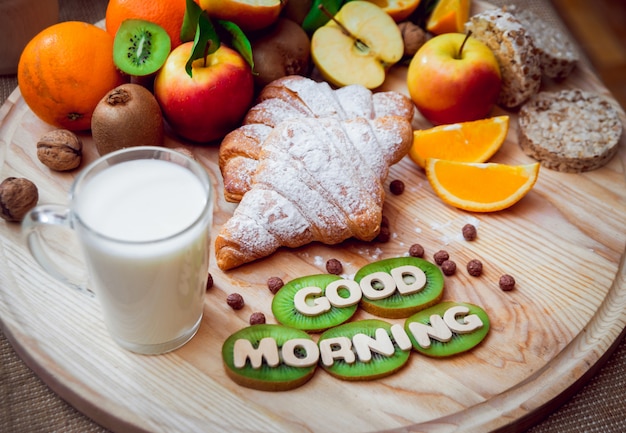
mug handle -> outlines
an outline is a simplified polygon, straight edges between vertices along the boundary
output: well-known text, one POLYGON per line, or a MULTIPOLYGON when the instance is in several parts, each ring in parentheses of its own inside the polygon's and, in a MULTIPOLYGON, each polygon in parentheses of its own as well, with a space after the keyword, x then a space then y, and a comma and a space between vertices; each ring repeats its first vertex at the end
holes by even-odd
POLYGON ((26 242, 31 254, 38 264, 50 275, 56 279, 69 286, 94 297, 94 294, 87 286, 86 282, 80 282, 69 274, 59 263, 59 260, 54 260, 48 252, 51 248, 51 244, 46 239, 43 235, 43 231, 52 227, 58 227, 73 231, 70 213, 70 211, 66 206, 54 204, 46 204, 37 206, 29 211, 25 216, 21 224, 22 228, 22 235, 26 242))

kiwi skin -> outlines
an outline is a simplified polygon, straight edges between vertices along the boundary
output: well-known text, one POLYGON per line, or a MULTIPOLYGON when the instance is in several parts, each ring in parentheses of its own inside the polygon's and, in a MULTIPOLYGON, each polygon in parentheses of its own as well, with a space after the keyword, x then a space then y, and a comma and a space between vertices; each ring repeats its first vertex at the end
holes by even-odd
POLYGON ((295 22, 286 18, 279 18, 273 26, 262 32, 250 36, 251 41, 255 76, 254 75, 255 86, 259 89, 279 78, 290 75, 308 75, 311 69, 310 40, 305 31, 295 22))
POLYGON ((91 129, 94 145, 101 156, 119 149, 137 146, 162 146, 164 142, 164 122, 160 107, 153 94, 146 88, 138 84, 126 83, 108 92, 98 103, 93 113, 91 121, 91 129))

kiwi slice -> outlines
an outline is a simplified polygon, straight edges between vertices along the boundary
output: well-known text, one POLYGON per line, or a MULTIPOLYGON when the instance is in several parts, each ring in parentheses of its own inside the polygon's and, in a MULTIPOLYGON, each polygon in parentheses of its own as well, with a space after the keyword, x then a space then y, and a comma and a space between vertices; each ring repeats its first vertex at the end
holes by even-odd
POLYGON ((346 285, 355 284, 352 280, 345 280, 336 275, 330 274, 318 274, 297 278, 286 283, 274 296, 272 303, 272 312, 278 322, 286 326, 310 332, 319 332, 343 323, 352 317, 356 311, 360 294, 352 303, 348 300, 355 297, 354 292, 350 296, 350 290, 345 287, 346 285), (329 303, 326 297, 326 291, 329 286, 334 287, 334 292, 351 305, 337 306, 329 303), (303 312, 303 308, 298 308, 296 298, 303 293, 309 293, 305 301, 311 307, 311 311, 303 312), (314 304, 322 304, 326 305, 326 310, 322 312, 314 312, 314 304), (308 290, 312 288, 317 290, 308 290))
POLYGON ((146 76, 155 73, 163 66, 171 50, 171 41, 167 32, 158 24, 139 19, 127 19, 122 22, 114 38, 113 59, 116 66, 122 71, 132 76, 146 76))
POLYGON ((367 319, 344 324, 328 330, 321 334, 318 343, 320 350, 320 363, 323 369, 338 378, 350 381, 371 380, 381 378, 393 374, 405 365, 409 358, 411 351, 402 349, 396 342, 393 336, 391 324, 380 319, 367 319), (336 353, 333 357, 329 352, 336 353))
POLYGON ((490 326, 490 321, 487 314, 481 307, 467 303, 447 301, 421 311, 406 319, 404 327, 413 345, 414 349, 426 355, 434 357, 443 357, 450 356, 470 350, 481 342, 489 332, 490 326))
POLYGON ((314 375, 319 357, 319 351, 317 345, 306 332, 274 324, 260 324, 241 329, 227 338, 222 347, 222 358, 226 373, 233 381, 242 386, 255 389, 269 391, 283 391, 293 389, 304 384, 314 375))
POLYGON ((360 304, 364 310, 379 317, 396 319, 405 318, 423 309, 438 303, 443 294, 444 284, 444 276, 439 267, 432 263, 416 257, 399 257, 373 262, 358 270, 353 279, 360 284, 366 277, 369 281, 370 290, 365 290, 360 304), (412 285, 416 283, 414 273, 401 271, 404 269, 409 269, 413 267, 421 269, 425 278, 425 283, 419 290, 403 294, 399 290, 395 290, 387 296, 380 299, 375 299, 366 292, 376 291, 387 292, 390 286, 384 282, 392 278, 391 274, 400 274, 403 282, 407 285, 412 285), (377 274, 385 278, 376 278, 377 274), (387 278, 384 274, 388 274, 387 278))

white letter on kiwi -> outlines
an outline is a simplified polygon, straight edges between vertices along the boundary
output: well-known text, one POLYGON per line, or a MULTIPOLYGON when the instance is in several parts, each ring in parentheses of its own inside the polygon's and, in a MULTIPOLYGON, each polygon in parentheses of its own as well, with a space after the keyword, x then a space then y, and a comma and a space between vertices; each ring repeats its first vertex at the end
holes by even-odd
POLYGON ((330 303, 326 297, 319 297, 322 293, 322 289, 318 287, 312 286, 300 289, 294 296, 294 307, 302 314, 308 316, 317 316, 331 309, 330 303), (307 298, 313 297, 312 303, 307 302, 307 298))
POLYGON ((236 340, 233 349, 234 366, 237 368, 244 368, 246 364, 246 360, 250 359, 251 366, 256 369, 261 368, 263 358, 265 358, 267 364, 271 367, 276 367, 280 362, 277 343, 272 337, 266 337, 260 340, 258 348, 256 350, 248 339, 240 339, 236 340))
POLYGON ((360 286, 363 293, 369 300, 377 300, 386 298, 393 294, 396 288, 395 280, 390 274, 382 271, 369 274, 363 277, 360 282, 360 286), (383 286, 379 289, 375 288, 374 286, 379 284, 383 286))
POLYGON ((323 339, 318 342, 322 361, 325 366, 332 366, 334 362, 334 359, 343 359, 346 363, 351 364, 355 362, 356 357, 353 351, 351 350, 352 344, 351 340, 347 337, 338 337, 334 338, 323 339))
POLYGON ((468 316, 469 308, 465 306, 453 306, 444 313, 443 320, 452 331, 458 334, 463 334, 470 333, 482 327, 483 323, 479 316, 473 314, 468 316), (457 321, 456 317, 461 315, 465 316, 462 322, 457 321))
POLYGON ((426 276, 423 270, 418 267, 410 265, 405 265, 392 269, 390 272, 394 279, 398 290, 403 295, 411 294, 418 292, 424 288, 426 284, 426 276), (407 282, 404 278, 411 279, 413 281, 407 282))
POLYGON ((411 322, 409 325, 409 329, 420 346, 426 349, 430 347, 431 343, 431 337, 443 342, 448 342, 452 337, 452 333, 450 329, 446 324, 441 316, 434 314, 430 316, 430 326, 419 322, 411 322))
POLYGON ((353 280, 339 279, 328 284, 325 290, 325 294, 331 305, 339 308, 351 306, 356 304, 361 300, 362 294, 359 284, 353 280), (340 288, 344 288, 349 291, 349 296, 346 298, 341 297, 338 292, 340 288))
POLYGON ((369 362, 372 358, 372 351, 387 356, 391 356, 396 352, 392 341, 386 330, 382 328, 377 328, 375 332, 375 336, 374 338, 362 333, 354 335, 352 339, 354 347, 358 356, 360 361, 365 362, 369 362))
POLYGON ((293 339, 285 342, 282 347, 282 357, 285 364, 294 367, 308 367, 316 364, 319 359, 319 349, 315 341, 307 339, 293 339), (302 348, 307 355, 303 357, 299 357, 294 353, 297 348, 302 348))

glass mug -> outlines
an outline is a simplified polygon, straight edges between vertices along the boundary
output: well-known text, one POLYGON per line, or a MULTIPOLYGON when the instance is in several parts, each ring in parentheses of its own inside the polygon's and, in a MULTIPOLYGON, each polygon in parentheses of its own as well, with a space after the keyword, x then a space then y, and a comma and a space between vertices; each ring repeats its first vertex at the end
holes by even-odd
POLYGON ((203 315, 203 304, 209 270, 210 230, 213 214, 212 185, 205 169, 195 161, 180 152, 162 147, 139 146, 124 149, 104 155, 83 169, 71 187, 68 205, 42 204, 31 210, 22 221, 22 230, 32 255, 49 274, 70 285, 80 287, 48 252, 54 241, 46 238, 45 233, 53 226, 73 229, 76 234, 85 260, 90 287, 101 305, 106 326, 114 340, 125 349, 142 354, 160 354, 176 349, 190 340, 198 330, 203 315))

